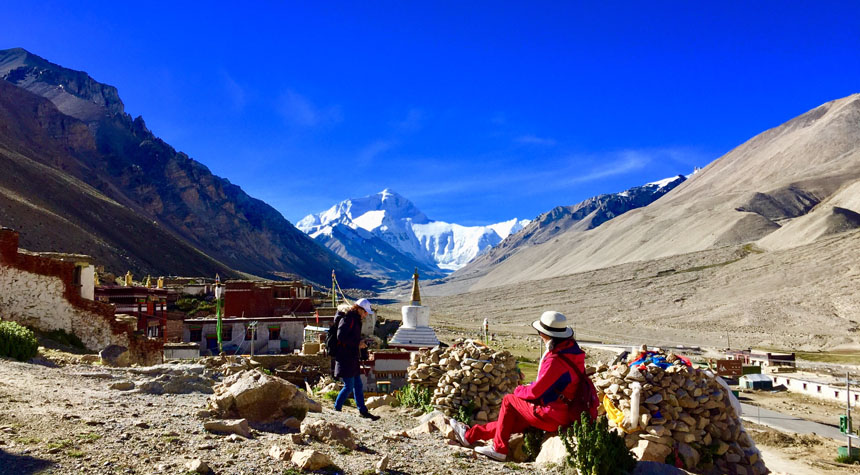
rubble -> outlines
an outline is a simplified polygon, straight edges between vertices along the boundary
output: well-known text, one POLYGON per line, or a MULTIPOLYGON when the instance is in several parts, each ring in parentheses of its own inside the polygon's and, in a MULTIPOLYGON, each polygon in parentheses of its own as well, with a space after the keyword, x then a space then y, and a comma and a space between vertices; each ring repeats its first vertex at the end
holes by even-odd
POLYGON ((229 418, 245 418, 252 423, 269 423, 292 417, 302 421, 309 410, 321 410, 321 405, 309 398, 293 384, 280 378, 268 375, 256 370, 246 370, 227 377, 214 388, 214 395, 209 398, 210 409, 220 417, 229 418))
POLYGON ((407 373, 408 383, 428 388, 432 391, 431 404, 451 417, 462 407, 473 407, 473 420, 481 423, 497 419, 502 399, 505 394, 511 393, 520 382, 522 378, 512 354, 506 351, 495 351, 474 340, 459 340, 449 348, 435 347, 428 351, 424 350, 415 355, 407 373))
POLYGON ((309 471, 315 471, 332 465, 332 461, 327 455, 312 449, 296 452, 292 456, 291 461, 302 470, 309 471))
POLYGON ((330 443, 336 443, 353 450, 357 448, 358 445, 350 428, 341 424, 330 422, 323 420, 318 420, 311 423, 306 423, 301 426, 301 434, 320 441, 330 443))
POLYGON ((600 365, 592 376, 598 395, 604 402, 599 412, 607 415, 610 427, 625 437, 625 442, 639 460, 661 462, 671 453, 677 453, 687 470, 704 470, 710 464, 722 473, 738 473, 763 474, 768 472, 752 440, 745 432, 729 391, 710 372, 691 367, 682 358, 656 350, 649 353, 647 363, 630 366, 624 362, 613 366, 600 365), (710 463, 702 455, 707 453, 714 460, 710 463))
POLYGON ((210 432, 219 433, 227 433, 239 435, 249 439, 251 436, 250 428, 246 419, 238 419, 236 420, 213 420, 204 422, 204 429, 210 432))

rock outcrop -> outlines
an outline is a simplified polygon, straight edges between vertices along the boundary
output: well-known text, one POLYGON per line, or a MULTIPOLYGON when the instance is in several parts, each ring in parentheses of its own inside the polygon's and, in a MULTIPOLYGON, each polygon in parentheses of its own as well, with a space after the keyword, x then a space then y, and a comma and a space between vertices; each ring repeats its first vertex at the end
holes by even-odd
POLYGON ((293 384, 275 376, 268 375, 256 370, 246 370, 227 377, 214 388, 214 395, 209 398, 209 408, 223 418, 244 418, 253 423, 263 423, 280 422, 290 417, 302 420, 309 411, 318 407, 319 403, 309 398, 293 384))

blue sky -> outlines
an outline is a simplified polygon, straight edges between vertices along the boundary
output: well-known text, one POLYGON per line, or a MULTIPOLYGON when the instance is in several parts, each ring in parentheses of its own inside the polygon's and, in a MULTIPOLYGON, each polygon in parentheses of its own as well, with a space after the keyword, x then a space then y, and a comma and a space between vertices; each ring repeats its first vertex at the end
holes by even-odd
POLYGON ((130 115, 142 115, 155 134, 278 209, 292 222, 341 200, 391 188, 409 198, 432 219, 482 225, 515 217, 531 218, 558 205, 572 204, 599 193, 613 192, 701 167, 749 138, 825 102, 860 91, 860 2, 721 2, 701 7, 699 2, 323 2, 260 2, 30 2, 4 8, 0 47, 21 46, 56 63, 90 73, 95 79, 117 87, 130 115))

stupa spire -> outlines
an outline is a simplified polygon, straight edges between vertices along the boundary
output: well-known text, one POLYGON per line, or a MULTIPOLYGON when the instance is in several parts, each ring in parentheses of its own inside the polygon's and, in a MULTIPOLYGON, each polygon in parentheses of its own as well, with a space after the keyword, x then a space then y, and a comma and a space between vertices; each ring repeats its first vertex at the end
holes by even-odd
POLYGON ((418 272, 416 266, 413 278, 413 282, 411 302, 411 306, 421 306, 421 301, 420 294, 418 282, 419 278, 418 272))

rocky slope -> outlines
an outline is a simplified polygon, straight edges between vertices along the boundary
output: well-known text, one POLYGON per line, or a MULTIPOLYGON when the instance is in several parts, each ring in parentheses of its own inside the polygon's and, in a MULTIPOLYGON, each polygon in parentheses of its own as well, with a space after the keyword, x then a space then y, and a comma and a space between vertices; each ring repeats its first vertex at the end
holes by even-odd
POLYGON ((318 242, 365 271, 390 278, 402 279, 410 277, 416 266, 425 277, 440 277, 460 267, 500 242, 511 233, 521 229, 528 221, 515 219, 487 226, 467 226, 431 220, 405 197, 387 189, 379 193, 361 198, 347 199, 320 213, 307 216, 298 223, 298 227, 318 242))
POLYGON ((607 221, 634 209, 646 206, 658 199, 685 181, 686 177, 679 175, 673 177, 633 188, 617 193, 598 195, 572 206, 560 206, 540 215, 519 231, 510 235, 487 252, 470 261, 467 265, 453 274, 450 279, 474 278, 485 274, 495 266, 520 250, 549 241, 558 235, 570 231, 586 231, 597 227, 607 221))
POLYGON ((24 246, 34 250, 65 249, 60 229, 52 225, 34 226, 26 205, 39 202, 40 214, 53 217, 47 221, 65 221, 64 228, 79 228, 75 251, 93 254, 117 272, 132 271, 159 274, 187 273, 185 262, 190 259, 200 274, 212 274, 226 267, 267 278, 289 273, 325 283, 332 269, 337 271, 344 286, 371 286, 371 280, 355 276, 354 267, 306 237, 270 206, 250 196, 227 180, 213 175, 205 166, 152 135, 141 117, 134 119, 126 114, 116 89, 93 80, 85 73, 60 67, 22 49, 0 50, 0 78, 4 79, 3 106, 7 112, 0 131, 4 131, 5 166, 11 169, 6 181, 22 185, 6 193, 5 214, 19 216, 15 222, 8 218, 0 224, 20 227, 24 246), (72 214, 67 209, 78 206, 76 194, 62 191, 62 186, 50 194, 20 169, 12 170, 10 154, 31 169, 34 163, 46 167, 56 181, 70 183, 88 194, 113 203, 121 211, 99 212, 87 209, 72 214), (137 217, 137 228, 116 221, 116 213, 137 217), (24 125, 10 122, 15 115, 31 115, 24 125), (129 247, 129 241, 158 241, 129 247), (125 254, 123 259, 106 257, 110 252, 125 254), (179 248, 177 259, 164 259, 179 248), (34 94, 48 100, 34 100, 34 94))
POLYGON ((549 241, 517 252, 467 284, 474 289, 565 275, 629 262, 661 258, 696 251, 759 241, 763 248, 785 248, 812 242, 817 238, 856 228, 859 208, 849 191, 860 178, 860 93, 820 106, 780 126, 762 133, 721 157, 651 205, 628 212, 586 232, 574 232, 573 228, 549 241))

